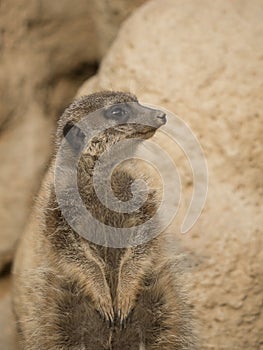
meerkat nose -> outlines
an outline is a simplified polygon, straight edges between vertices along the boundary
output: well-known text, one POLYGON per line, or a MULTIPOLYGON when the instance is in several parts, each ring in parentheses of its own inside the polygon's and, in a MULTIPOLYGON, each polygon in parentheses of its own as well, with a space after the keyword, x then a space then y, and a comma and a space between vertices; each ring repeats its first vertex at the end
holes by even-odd
POLYGON ((161 113, 157 115, 157 118, 161 120, 163 124, 165 124, 167 120, 166 115, 165 113, 161 112, 161 113))

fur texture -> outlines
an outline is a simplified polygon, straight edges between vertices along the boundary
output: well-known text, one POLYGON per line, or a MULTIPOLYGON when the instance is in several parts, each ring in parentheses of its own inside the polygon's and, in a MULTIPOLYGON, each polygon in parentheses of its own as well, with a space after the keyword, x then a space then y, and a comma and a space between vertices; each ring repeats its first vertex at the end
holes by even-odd
MULTIPOLYGON (((44 180, 30 223, 21 239, 16 256, 14 267, 14 283, 13 302, 21 348, 27 350, 99 350, 103 349, 122 350, 144 349, 149 350, 196 349, 192 328, 191 316, 182 286, 183 278, 179 260, 171 248, 174 243, 163 233, 147 242, 134 247, 114 248, 97 245, 86 240, 77 234, 69 225, 63 216, 57 202, 53 182, 55 156, 63 136, 73 124, 79 121, 84 116, 101 108, 128 102, 137 102, 137 98, 129 93, 115 92, 101 92, 77 100, 66 110, 60 119, 57 132, 54 159, 44 180)), ((131 138, 139 133, 142 138, 149 138, 156 131, 150 127, 142 129, 132 125, 108 130, 90 142, 81 157, 78 166, 78 184, 81 197, 87 209, 99 220, 110 226, 119 227, 132 227, 145 222, 155 214, 158 204, 158 197, 154 188, 150 189, 146 202, 141 208, 130 214, 113 212, 101 204, 92 186, 92 174, 96 161, 103 152, 123 138, 131 138)), ((130 170, 120 166, 112 175, 112 187, 116 197, 124 201, 131 198, 131 183, 142 174, 138 174, 136 169, 130 170)), ((136 235, 148 235, 138 229, 136 235)))

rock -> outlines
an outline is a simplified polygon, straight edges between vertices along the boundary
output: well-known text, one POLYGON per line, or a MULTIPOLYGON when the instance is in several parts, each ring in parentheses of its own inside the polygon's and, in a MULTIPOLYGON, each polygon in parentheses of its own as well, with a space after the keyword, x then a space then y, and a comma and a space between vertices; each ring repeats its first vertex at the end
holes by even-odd
POLYGON ((0 271, 12 258, 14 250, 14 244, 25 226, 34 199, 50 156, 50 149, 52 142, 51 135, 54 129, 56 117, 61 113, 70 102, 80 84, 94 73, 104 52, 115 36, 120 23, 137 6, 141 4, 144 0, 136 0, 126 6, 127 2, 123 0, 117 0, 109 2, 105 0, 78 1, 73 6, 71 1, 63 0, 58 3, 49 0, 45 1, 16 1, 11 3, 5 0, 0 3, 0 92, 1 96, 0 117, 0 162, 1 166, 0 181, 0 220, 1 224, 0 249, 0 271))
MULTIPOLYGON (((185 235, 179 235, 179 229, 191 197, 193 180, 190 168, 182 151, 159 132, 155 140, 170 154, 179 169, 183 186, 183 201, 178 215, 168 229, 174 231, 180 239, 184 250, 189 254, 192 267, 190 273, 191 285, 191 301, 200 325, 201 348, 222 350, 261 349, 263 345, 262 299, 263 285, 262 265, 263 261, 262 236, 263 232, 262 205, 263 183, 263 144, 262 101, 263 53, 262 39, 263 35, 263 5, 261 0, 244 1, 174 0, 154 0, 144 5, 124 23, 115 41, 103 60, 97 75, 85 83, 79 91, 77 96, 103 89, 130 90, 136 94, 142 102, 153 103, 167 109, 183 118, 197 136, 204 150, 209 170, 209 189, 205 209, 195 226, 185 235)), ((164 174, 170 171, 160 167, 164 174)))
POLYGON ((1 278, 0 283, 0 330, 1 328, 0 337, 0 348, 7 350, 18 350, 14 336, 15 324, 14 318, 12 314, 11 307, 10 289, 11 289, 10 277, 6 276, 5 278, 1 278))

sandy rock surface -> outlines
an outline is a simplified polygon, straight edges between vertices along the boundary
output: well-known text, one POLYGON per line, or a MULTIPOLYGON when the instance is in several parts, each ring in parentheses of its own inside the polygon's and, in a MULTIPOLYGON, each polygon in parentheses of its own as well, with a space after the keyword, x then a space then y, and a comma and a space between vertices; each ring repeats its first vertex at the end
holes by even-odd
POLYGON ((6 276, 2 277, 0 281, 0 316, 0 348, 4 350, 17 350, 18 348, 16 342, 15 335, 14 337, 15 329, 15 325, 14 318, 12 314, 11 305, 11 299, 10 295, 11 287, 11 282, 10 277, 6 275, 6 276))
MULTIPOLYGON (((232 350, 263 349, 263 327, 262 308, 263 276, 262 272, 263 254, 262 236, 263 232, 262 204, 263 186, 263 113, 262 85, 263 71, 263 3, 259 0, 245 1, 173 0, 156 0, 146 4, 126 21, 102 63, 98 74, 84 84, 77 94, 81 95, 102 89, 129 90, 137 94, 141 101, 161 106, 178 115, 189 125, 200 141, 206 156, 209 172, 209 189, 205 209, 196 225, 184 236, 180 235, 179 228, 190 201, 193 185, 191 170, 182 151, 160 133, 155 139, 173 158, 178 168, 182 182, 182 203, 179 214, 168 229, 174 231, 182 242, 183 248, 190 256, 191 301, 199 323, 201 349, 232 350)), ((170 169, 162 169, 164 175, 170 169)))

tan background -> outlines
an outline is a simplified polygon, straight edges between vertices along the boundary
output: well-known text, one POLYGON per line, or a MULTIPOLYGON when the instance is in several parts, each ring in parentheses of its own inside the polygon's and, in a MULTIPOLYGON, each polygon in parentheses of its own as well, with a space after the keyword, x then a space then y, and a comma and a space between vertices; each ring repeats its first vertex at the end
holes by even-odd
MULTIPOLYGON (((187 277, 191 283, 191 301, 198 321, 202 349, 263 349, 263 321, 262 317, 263 289, 262 265, 263 261, 262 236, 263 155, 262 151, 263 119, 262 111, 263 75, 263 2, 259 0, 246 1, 240 0, 157 0, 148 2, 136 11, 122 26, 114 43, 110 46, 121 22, 139 2, 115 1, 85 2, 80 0, 73 10, 68 0, 58 7, 50 1, 26 2, 11 6, 3 0, 0 5, 2 19, 0 71, 1 77, 0 151, 1 167, 0 213, 1 227, 0 266, 4 266, 12 257, 14 243, 25 225, 32 203, 50 154, 50 134, 54 127, 56 116, 70 100, 82 82, 96 71, 96 64, 102 60, 98 73, 80 88, 78 95, 102 89, 132 90, 143 101, 164 107, 181 116, 199 138, 207 158, 209 170, 209 191, 205 210, 194 228, 185 236, 178 236, 189 259, 187 277)), ((189 202, 193 183, 190 170, 183 154, 160 133, 155 138, 174 159, 179 169, 183 185, 183 201, 178 217, 169 228, 176 233, 189 202)), ((9 319, 9 275, 1 278, 0 285, 0 348, 12 349, 12 328, 9 319)))

